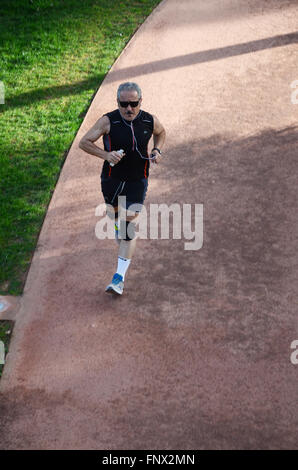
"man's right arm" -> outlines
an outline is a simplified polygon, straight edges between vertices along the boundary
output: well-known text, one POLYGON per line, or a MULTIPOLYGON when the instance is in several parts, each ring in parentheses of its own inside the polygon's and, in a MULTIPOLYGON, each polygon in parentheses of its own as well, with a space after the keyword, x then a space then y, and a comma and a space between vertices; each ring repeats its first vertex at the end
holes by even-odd
POLYGON ((102 116, 88 132, 82 138, 79 143, 79 147, 86 152, 90 154, 100 158, 106 160, 110 163, 116 164, 123 156, 116 151, 108 152, 98 147, 94 142, 98 140, 102 136, 109 133, 110 129, 110 122, 108 116, 102 116))

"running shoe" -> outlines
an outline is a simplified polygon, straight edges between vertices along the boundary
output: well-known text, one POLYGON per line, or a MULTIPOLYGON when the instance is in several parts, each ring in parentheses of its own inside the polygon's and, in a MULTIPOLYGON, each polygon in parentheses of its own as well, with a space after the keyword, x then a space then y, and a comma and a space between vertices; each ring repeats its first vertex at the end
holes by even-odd
POLYGON ((122 295, 124 286, 123 278, 120 274, 116 273, 117 274, 114 274, 112 281, 106 288, 106 292, 110 293, 114 293, 120 295, 122 295))

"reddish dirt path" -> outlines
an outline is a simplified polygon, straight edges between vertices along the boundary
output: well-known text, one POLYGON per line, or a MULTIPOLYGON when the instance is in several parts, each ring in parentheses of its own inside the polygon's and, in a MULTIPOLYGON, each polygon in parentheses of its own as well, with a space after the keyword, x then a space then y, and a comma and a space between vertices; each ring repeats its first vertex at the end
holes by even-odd
POLYGON ((96 96, 68 156, 51 202, 27 280, 1 385, 1 448, 12 449, 252 449, 297 448, 297 367, 290 362, 291 342, 298 339, 297 302, 297 135, 297 106, 291 103, 291 83, 297 79, 297 1, 234 1, 165 0, 140 29, 111 70, 96 96), (116 267, 116 243, 110 240, 99 241, 95 236, 95 207, 102 202, 99 176, 102 162, 78 149, 78 140, 100 115, 115 108, 115 95, 119 83, 128 80, 138 81, 143 91, 143 109, 157 115, 166 127, 167 141, 165 163, 152 170, 146 206, 152 203, 204 204, 204 243, 201 250, 184 251, 184 240, 139 240, 136 253, 126 278, 125 295, 117 300, 103 292, 116 267))

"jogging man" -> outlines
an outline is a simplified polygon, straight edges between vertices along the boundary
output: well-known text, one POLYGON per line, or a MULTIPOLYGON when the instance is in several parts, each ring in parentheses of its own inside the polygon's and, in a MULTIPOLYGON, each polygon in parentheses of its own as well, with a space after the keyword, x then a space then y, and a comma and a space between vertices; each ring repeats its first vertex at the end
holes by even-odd
POLYGON ((81 149, 104 160, 101 175, 101 186, 104 198, 107 205, 107 215, 116 220, 115 227, 116 239, 119 245, 117 270, 113 277, 112 282, 107 286, 106 291, 120 295, 123 293, 125 275, 136 247, 136 239, 133 232, 134 222, 140 210, 129 211, 129 206, 136 204, 143 205, 147 193, 150 159, 156 164, 160 163, 161 158, 161 149, 165 140, 165 129, 155 115, 141 110, 142 96, 141 89, 136 83, 127 82, 120 85, 117 92, 118 109, 103 115, 81 140, 79 145, 81 149), (117 201, 119 196, 126 196, 126 220, 118 219, 120 208, 117 201), (104 150, 93 143, 103 136, 104 150), (148 153, 148 143, 153 134, 153 148, 149 157, 148 153), (118 235, 120 228, 121 240, 118 235))

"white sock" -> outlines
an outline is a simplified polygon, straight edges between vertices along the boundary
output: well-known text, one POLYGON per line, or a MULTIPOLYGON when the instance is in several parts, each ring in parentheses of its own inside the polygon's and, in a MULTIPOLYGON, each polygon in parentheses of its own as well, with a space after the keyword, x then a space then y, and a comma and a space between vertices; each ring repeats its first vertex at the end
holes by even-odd
POLYGON ((131 259, 121 258, 123 257, 118 257, 118 261, 117 272, 119 274, 123 277, 123 281, 124 280, 126 272, 128 268, 131 261, 131 259))

